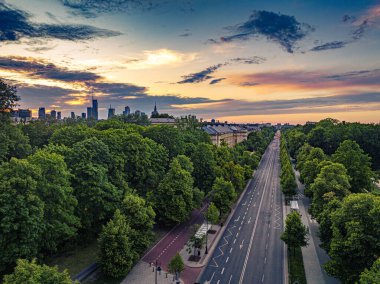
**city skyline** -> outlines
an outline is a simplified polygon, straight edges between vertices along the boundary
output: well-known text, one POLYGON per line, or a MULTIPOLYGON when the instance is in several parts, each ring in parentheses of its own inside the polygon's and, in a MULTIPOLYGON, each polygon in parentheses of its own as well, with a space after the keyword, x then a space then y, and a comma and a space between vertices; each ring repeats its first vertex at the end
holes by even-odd
POLYGON ((380 1, 297 1, 264 3, 265 1, 172 1, 110 1, 104 6, 101 1, 0 1, 0 24, 6 20, 8 25, 0 25, 0 76, 18 87, 18 93, 21 97, 20 108, 31 108, 35 117, 39 107, 46 107, 47 112, 54 109, 64 117, 85 112, 93 95, 99 99, 99 118, 107 118, 108 106, 112 105, 116 113, 121 113, 126 105, 149 114, 156 101, 161 112, 177 116, 191 114, 207 120, 216 118, 222 121, 241 122, 301 123, 332 117, 340 120, 380 123, 380 55, 380 1))

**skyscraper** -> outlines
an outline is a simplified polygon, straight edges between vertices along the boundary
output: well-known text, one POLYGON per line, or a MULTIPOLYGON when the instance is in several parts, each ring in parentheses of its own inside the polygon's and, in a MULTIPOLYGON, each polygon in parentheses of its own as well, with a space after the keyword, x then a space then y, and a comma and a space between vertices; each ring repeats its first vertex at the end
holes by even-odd
POLYGON ((61 111, 57 112, 57 119, 60 120, 62 119, 61 112, 59 112, 61 111))
POLYGON ((81 115, 82 119, 86 119, 86 113, 82 113, 81 115))
POLYGON ((130 113, 130 107, 128 106, 126 106, 124 112, 123 110, 123 115, 129 115, 130 113))
POLYGON ((87 119, 89 119, 93 118, 92 107, 87 107, 87 119))
POLYGON ((75 119, 75 112, 71 112, 71 119, 75 119))
POLYGON ((92 118, 95 118, 93 119, 98 120, 98 101, 96 99, 92 98, 92 118))
POLYGON ((45 107, 40 107, 38 113, 38 118, 41 119, 45 119, 46 117, 45 107))
POLYGON ((110 104, 110 108, 108 110, 108 119, 113 118, 111 117, 115 116, 115 108, 112 108, 110 104))
POLYGON ((51 110, 51 118, 56 119, 57 115, 57 114, 56 110, 51 110))

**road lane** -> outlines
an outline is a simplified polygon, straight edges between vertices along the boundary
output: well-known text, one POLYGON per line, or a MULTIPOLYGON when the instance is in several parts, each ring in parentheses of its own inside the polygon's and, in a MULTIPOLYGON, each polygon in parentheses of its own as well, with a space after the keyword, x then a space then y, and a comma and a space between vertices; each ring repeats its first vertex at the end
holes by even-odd
POLYGON ((282 211, 281 194, 279 186, 279 141, 276 137, 269 146, 263 156, 261 162, 240 203, 237 205, 234 213, 208 264, 205 268, 200 279, 200 283, 283 283, 283 244, 279 237, 282 231, 283 222, 282 219, 282 211))

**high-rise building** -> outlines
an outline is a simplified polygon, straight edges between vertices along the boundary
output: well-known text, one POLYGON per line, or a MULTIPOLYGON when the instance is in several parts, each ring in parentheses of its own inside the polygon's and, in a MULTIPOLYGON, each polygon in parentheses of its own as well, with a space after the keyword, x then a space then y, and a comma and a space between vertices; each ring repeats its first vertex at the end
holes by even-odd
POLYGON ((92 118, 95 118, 93 119, 98 120, 98 102, 97 100, 92 98, 92 118))
POLYGON ((141 111, 140 110, 136 110, 135 113, 136 116, 140 116, 141 115, 141 111))
POLYGON ((115 108, 112 108, 110 104, 110 108, 108 110, 108 119, 109 119, 115 116, 115 108))
POLYGON ((82 113, 81 115, 82 119, 86 119, 86 113, 82 113))
POLYGON ((126 106, 124 112, 123 110, 123 115, 129 115, 130 113, 130 107, 128 106, 126 106))
POLYGON ((75 119, 75 112, 71 112, 71 119, 75 119))
POLYGON ((46 118, 46 114, 45 107, 40 107, 38 111, 38 118, 40 119, 44 119, 46 118))
POLYGON ((87 107, 87 119, 89 119, 93 118, 92 107, 87 107))
POLYGON ((58 112, 57 113, 57 119, 60 120, 62 119, 62 116, 60 111, 58 112))
POLYGON ((56 119, 57 115, 57 114, 56 110, 51 110, 51 114, 50 112, 51 116, 51 118, 56 119))

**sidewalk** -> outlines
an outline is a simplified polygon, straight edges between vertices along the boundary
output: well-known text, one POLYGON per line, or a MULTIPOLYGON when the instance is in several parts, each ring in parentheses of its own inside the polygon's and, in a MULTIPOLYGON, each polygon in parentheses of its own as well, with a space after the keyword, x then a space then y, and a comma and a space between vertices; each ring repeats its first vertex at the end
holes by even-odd
POLYGON ((295 173, 298 190, 299 204, 300 211, 302 218, 303 223, 306 225, 309 230, 309 242, 308 246, 302 248, 302 252, 305 271, 307 282, 309 284, 318 284, 325 283, 332 284, 341 283, 336 279, 327 275, 322 266, 329 258, 327 254, 323 249, 318 246, 320 242, 318 236, 319 225, 311 216, 308 212, 309 204, 309 199, 304 194, 304 186, 299 180, 299 172, 293 167, 295 173))
MULTIPOLYGON (((139 261, 130 272, 121 284, 151 284, 155 283, 155 279, 156 275, 155 268, 143 261, 139 261)), ((174 284, 178 282, 173 281, 173 275, 169 274, 164 271, 159 272, 161 273, 157 272, 157 284, 174 284)), ((181 281, 179 282, 183 284, 185 282, 181 281)))

